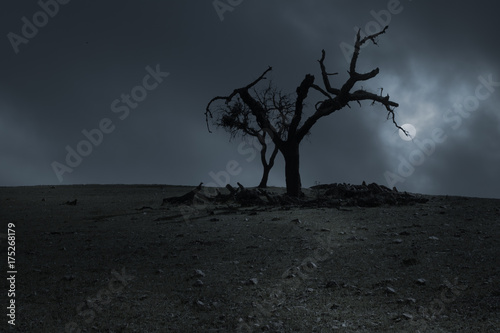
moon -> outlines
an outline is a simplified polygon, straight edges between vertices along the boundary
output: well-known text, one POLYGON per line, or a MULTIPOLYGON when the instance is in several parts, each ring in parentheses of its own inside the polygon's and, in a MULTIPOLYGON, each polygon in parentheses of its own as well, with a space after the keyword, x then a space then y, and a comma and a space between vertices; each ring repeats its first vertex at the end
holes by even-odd
POLYGON ((402 140, 403 139, 405 141, 411 141, 416 135, 416 128, 411 124, 408 123, 401 126, 401 127, 408 132, 408 136, 406 136, 402 130, 399 130, 399 134, 402 140))

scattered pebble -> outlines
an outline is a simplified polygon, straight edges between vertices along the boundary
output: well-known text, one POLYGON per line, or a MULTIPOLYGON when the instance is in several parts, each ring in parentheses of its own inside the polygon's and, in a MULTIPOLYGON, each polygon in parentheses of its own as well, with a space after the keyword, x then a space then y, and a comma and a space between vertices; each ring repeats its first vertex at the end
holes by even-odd
POLYGON ((413 318, 413 316, 412 315, 407 313, 403 313, 402 316, 402 318, 409 320, 412 320, 413 318))
POLYGON ((204 285, 203 281, 202 281, 199 279, 198 279, 194 282, 193 286, 200 287, 204 285))
POLYGON ((315 269, 318 267, 314 262, 310 261, 309 261, 304 265, 307 266, 308 268, 315 269))
POLYGON ((195 272, 195 276, 200 277, 204 277, 205 275, 206 274, 202 271, 198 269, 196 269, 195 272))
POLYGON ((395 289, 391 287, 387 287, 385 290, 386 293, 391 294, 395 294, 396 292, 396 290, 395 289))
POLYGON ((252 278, 248 280, 243 284, 248 285, 257 285, 258 283, 258 279, 256 278, 252 278))
POLYGON ((415 282, 420 285, 424 285, 426 284, 426 280, 422 278, 420 278, 415 281, 415 282))
POLYGON ((431 240, 435 240, 435 241, 439 240, 439 238, 434 236, 431 236, 427 239, 431 240))

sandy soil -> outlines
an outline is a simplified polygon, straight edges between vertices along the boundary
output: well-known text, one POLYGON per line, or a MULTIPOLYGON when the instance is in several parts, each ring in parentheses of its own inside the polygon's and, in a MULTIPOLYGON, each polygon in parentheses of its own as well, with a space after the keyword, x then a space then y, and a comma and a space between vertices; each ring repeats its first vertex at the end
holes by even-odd
MULTIPOLYGON (((35 332, 386 332, 500 332, 500 200, 442 196, 430 197, 430 201, 409 206, 362 208, 239 207, 234 205, 198 206, 193 219, 185 220, 178 206, 161 204, 163 198, 185 194, 191 187, 86 185, 0 188, 1 255, 7 268, 7 223, 15 223, 16 305, 15 330, 4 313, 0 331, 35 332)), ((3 307, 6 314, 8 283, 4 281, 3 307)))

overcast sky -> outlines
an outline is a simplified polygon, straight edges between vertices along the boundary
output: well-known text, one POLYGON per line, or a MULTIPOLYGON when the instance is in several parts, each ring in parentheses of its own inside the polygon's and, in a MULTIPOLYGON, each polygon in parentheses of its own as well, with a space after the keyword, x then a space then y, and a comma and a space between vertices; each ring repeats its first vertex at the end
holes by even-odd
MULTIPOLYGON (((415 131, 413 141, 403 140, 381 106, 366 102, 337 112, 317 123, 301 146, 301 174, 304 188, 319 183, 348 182, 358 184, 364 180, 413 192, 500 198, 500 46, 496 34, 500 31, 499 4, 493 1, 438 1, 410 0, 356 1, 324 0, 308 1, 230 0, 212 1, 59 1, 56 9, 54 0, 2 2, 0 26, 3 37, 0 49, 0 186, 51 184, 167 184, 194 185, 214 182, 212 175, 217 174, 221 183, 229 161, 237 161, 239 174, 229 176, 229 182, 253 186, 259 183, 262 168, 258 158, 252 159, 250 140, 232 139, 221 129, 208 134, 204 116, 205 107, 212 97, 228 94, 254 80, 269 66, 274 67, 270 77, 284 91, 293 93, 306 74, 313 74, 320 84, 318 60, 325 48, 327 70, 341 73, 331 79, 338 88, 345 81, 348 65, 345 55, 358 27, 368 34, 387 22, 390 27, 379 39, 378 46, 370 44, 361 51, 358 68, 360 72, 380 68, 379 75, 361 87, 367 90, 386 93, 398 104, 396 121, 415 131), (68 156, 68 149, 81 157, 68 156)), ((269 185, 284 186, 284 163, 280 155, 270 177, 269 185)), ((305 101, 313 107, 318 95, 305 101)))

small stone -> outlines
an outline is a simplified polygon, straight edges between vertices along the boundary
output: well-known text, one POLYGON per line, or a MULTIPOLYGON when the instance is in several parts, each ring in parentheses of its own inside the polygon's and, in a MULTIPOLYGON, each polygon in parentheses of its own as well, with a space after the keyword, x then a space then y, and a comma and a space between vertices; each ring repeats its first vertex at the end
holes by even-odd
POLYGON ((307 292, 311 293, 312 292, 315 290, 312 288, 307 288, 306 291, 307 292))
POLYGON ((391 287, 388 287, 385 289, 386 293, 390 294, 394 294, 396 293, 395 289, 391 287))
POLYGON ((297 218, 292 220, 291 221, 291 222, 296 224, 300 224, 303 222, 299 219, 297 218))
POLYGON ((424 285, 426 284, 426 280, 422 278, 420 278, 415 281, 415 282, 420 285, 424 285))
POLYGON ((431 236, 427 239, 432 240, 438 241, 439 239, 440 238, 433 236, 431 236))
POLYGON ((196 269, 195 272, 195 276, 200 277, 204 277, 205 275, 206 274, 202 271, 198 269, 196 269))
POLYGON ((258 279, 256 278, 252 278, 250 279, 244 283, 246 284, 244 285, 257 285, 258 281, 258 279))
POLYGON ((193 286, 200 287, 204 285, 203 281, 202 281, 199 279, 198 279, 194 282, 193 286))
POLYGON ((412 320, 413 318, 413 316, 412 315, 407 313, 403 313, 402 315, 402 319, 403 318, 407 320, 412 320))
POLYGON ((314 262, 310 261, 309 260, 306 264, 307 267, 312 269, 316 269, 318 267, 314 262))
POLYGON ((327 228, 321 228, 321 230, 319 231, 326 232, 330 232, 331 230, 327 228))
POLYGON ((392 243, 397 244, 399 244, 403 242, 403 240, 398 238, 399 239, 395 239, 392 243))

